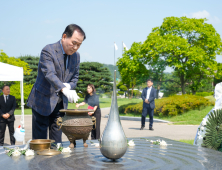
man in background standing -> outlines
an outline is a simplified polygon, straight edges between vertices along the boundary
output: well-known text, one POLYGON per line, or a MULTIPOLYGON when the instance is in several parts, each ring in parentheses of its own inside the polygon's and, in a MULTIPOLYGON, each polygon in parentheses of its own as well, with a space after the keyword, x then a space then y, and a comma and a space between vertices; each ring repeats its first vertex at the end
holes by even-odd
POLYGON ((3 146, 4 142, 5 131, 6 129, 6 123, 8 126, 10 138, 10 141, 11 145, 15 145, 15 139, 13 135, 14 135, 14 122, 15 120, 14 113, 16 106, 16 101, 14 96, 10 95, 10 87, 6 85, 4 86, 3 87, 3 94, 4 95, 0 96, 0 146, 3 146))
POLYGON ((145 126, 145 122, 147 114, 149 114, 149 130, 154 130, 153 127, 153 117, 154 113, 155 103, 154 99, 156 98, 156 90, 153 86, 152 88, 153 82, 151 79, 148 79, 147 82, 147 87, 143 89, 141 97, 143 101, 143 108, 141 122, 141 129, 139 130, 143 130, 145 126))

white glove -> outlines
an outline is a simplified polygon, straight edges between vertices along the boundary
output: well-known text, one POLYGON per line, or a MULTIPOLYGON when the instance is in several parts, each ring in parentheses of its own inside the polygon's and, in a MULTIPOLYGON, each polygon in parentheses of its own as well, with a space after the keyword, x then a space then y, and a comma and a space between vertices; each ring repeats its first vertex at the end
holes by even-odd
POLYGON ((75 90, 70 90, 72 93, 73 99, 75 104, 78 100, 79 99, 81 98, 77 95, 77 94, 75 90))
POLYGON ((79 97, 76 92, 75 90, 70 90, 67 88, 63 88, 63 94, 67 97, 69 102, 72 103, 74 102, 75 103, 78 101, 79 97))
POLYGON ((63 83, 70 91, 71 89, 71 87, 69 83, 63 83))

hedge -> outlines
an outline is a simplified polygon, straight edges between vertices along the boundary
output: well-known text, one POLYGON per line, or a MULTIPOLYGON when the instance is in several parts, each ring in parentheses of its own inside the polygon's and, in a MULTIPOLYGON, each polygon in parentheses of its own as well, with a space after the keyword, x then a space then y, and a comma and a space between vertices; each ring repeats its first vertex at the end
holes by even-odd
MULTIPOLYGON (((11 95, 15 96, 16 100, 16 106, 18 109, 21 105, 21 99, 20 86, 20 82, 16 82, 16 83, 10 86, 10 95, 11 95)), ((24 99, 24 103, 26 103, 26 99, 27 100, 32 88, 33 84, 28 84, 24 83, 23 85, 24 99)), ((25 105, 25 107, 29 107, 27 106, 25 105)))
MULTIPOLYGON (((140 98, 142 93, 138 90, 133 90, 133 97, 139 97, 140 98)), ((130 97, 132 93, 132 92, 130 89, 129 94, 130 97)))
POLYGON ((200 96, 204 96, 202 97, 214 95, 214 92, 195 92, 197 93, 194 95, 200 96))
MULTIPOLYGON (((214 106, 214 102, 211 102, 207 99, 201 96, 189 95, 176 95, 174 96, 168 97, 160 99, 155 100, 155 104, 154 115, 159 116, 176 116, 176 115, 184 113, 190 110, 199 109, 199 110, 205 107, 210 105, 214 106)), ((136 104, 131 104, 123 105, 119 107, 119 112, 127 114, 128 113, 132 113, 136 114, 141 115, 143 107, 143 102, 136 104)))
POLYGON ((125 92, 123 91, 118 91, 119 96, 120 95, 124 95, 125 92))

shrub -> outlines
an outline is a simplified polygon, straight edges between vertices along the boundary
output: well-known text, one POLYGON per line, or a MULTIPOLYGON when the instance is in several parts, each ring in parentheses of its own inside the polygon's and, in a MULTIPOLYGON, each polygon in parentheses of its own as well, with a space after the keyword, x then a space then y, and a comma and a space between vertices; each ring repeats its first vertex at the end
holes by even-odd
MULTIPOLYGON (((160 99, 155 100, 155 104, 154 115, 161 116, 175 116, 179 114, 181 114, 190 110, 196 109, 200 109, 199 110, 209 105, 214 105, 214 103, 209 101, 209 100, 201 96, 189 95, 176 95, 174 96, 168 97, 160 99)), ((136 104, 131 104, 123 105, 120 107, 119 108, 119 112, 127 114, 128 113, 133 113, 141 116, 143 107, 143 102, 140 103, 136 104)))
POLYGON ((124 91, 118 91, 118 92, 119 95, 123 95, 124 93, 124 91))
MULTIPOLYGON (((21 97, 20 86, 20 82, 16 82, 16 83, 10 86, 10 95, 11 95, 15 96, 16 100, 16 106, 18 109, 21 105, 21 97)), ((25 104, 27 100, 33 86, 33 84, 28 84, 24 83, 23 86, 24 98, 24 102, 25 104)), ((25 107, 27 107, 26 104, 25 107)))
POLYGON ((204 96, 202 97, 214 95, 214 92, 196 92, 196 95, 199 96, 204 96))
POLYGON ((121 85, 120 87, 119 85, 119 89, 122 91, 127 91, 127 87, 125 85, 121 85))
POLYGON ((112 94, 112 91, 104 93, 102 95, 103 98, 111 98, 112 94))
MULTIPOLYGON (((141 97, 141 93, 142 94, 139 90, 133 90, 133 97, 141 97)), ((129 94, 130 97, 132 93, 132 92, 130 89, 129 94)))
POLYGON ((77 95, 81 98, 85 97, 84 96, 84 94, 82 93, 77 93, 77 95))

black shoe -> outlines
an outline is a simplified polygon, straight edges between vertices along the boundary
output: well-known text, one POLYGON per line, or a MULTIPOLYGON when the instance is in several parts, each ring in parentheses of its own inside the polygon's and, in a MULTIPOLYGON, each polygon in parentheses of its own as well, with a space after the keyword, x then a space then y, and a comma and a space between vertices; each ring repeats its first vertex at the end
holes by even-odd
POLYGON ((140 130, 143 130, 145 126, 141 126, 140 130))
POLYGON ((148 129, 153 131, 154 129, 151 127, 148 129))

